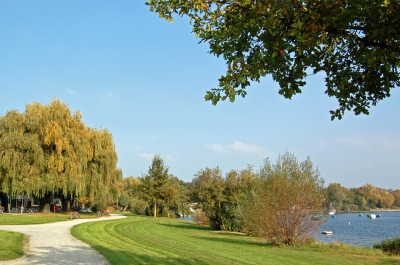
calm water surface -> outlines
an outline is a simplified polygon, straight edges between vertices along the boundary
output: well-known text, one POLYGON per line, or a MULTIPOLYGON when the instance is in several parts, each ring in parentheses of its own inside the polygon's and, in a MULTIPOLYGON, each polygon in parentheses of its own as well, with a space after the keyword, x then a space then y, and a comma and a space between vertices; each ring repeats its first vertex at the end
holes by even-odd
POLYGON ((372 219, 367 218, 368 213, 364 213, 361 218, 358 213, 350 213, 336 214, 334 219, 330 218, 325 224, 320 227, 320 232, 325 230, 332 231, 332 235, 323 235, 320 233, 317 238, 317 241, 329 243, 337 241, 338 242, 342 242, 351 245, 372 247, 374 243, 380 243, 383 239, 390 238, 395 238, 400 236, 400 212, 371 212, 376 214, 379 213, 384 215, 380 218, 372 219))
MULTIPOLYGON (((400 212, 371 212, 376 214, 379 213, 384 215, 380 218, 372 219, 367 218, 368 213, 364 213, 361 218, 358 213, 350 213, 336 214, 334 219, 330 218, 325 224, 320 227, 320 231, 317 237, 317 241, 329 243, 334 242, 341 242, 352 245, 367 247, 372 247, 374 243, 380 243, 383 239, 390 238, 395 238, 400 236, 400 212), (325 230, 332 231, 333 235, 322 235, 321 232, 325 230)), ((179 219, 193 221, 192 217, 179 218, 179 219)))

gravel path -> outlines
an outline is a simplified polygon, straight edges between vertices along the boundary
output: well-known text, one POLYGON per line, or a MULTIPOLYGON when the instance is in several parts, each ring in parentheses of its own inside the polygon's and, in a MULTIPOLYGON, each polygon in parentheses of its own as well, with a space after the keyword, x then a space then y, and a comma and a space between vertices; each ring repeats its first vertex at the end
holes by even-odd
POLYGON ((96 219, 76 219, 68 221, 36 225, 0 225, 0 230, 8 230, 22 233, 28 236, 29 240, 29 244, 25 252, 25 256, 19 259, 10 261, 0 261, 0 265, 17 265, 40 264, 75 264, 110 264, 103 256, 86 244, 81 241, 74 238, 70 233, 71 228, 78 224, 96 221, 104 221, 123 218, 126 216, 118 215, 112 215, 109 217, 103 217, 96 219))

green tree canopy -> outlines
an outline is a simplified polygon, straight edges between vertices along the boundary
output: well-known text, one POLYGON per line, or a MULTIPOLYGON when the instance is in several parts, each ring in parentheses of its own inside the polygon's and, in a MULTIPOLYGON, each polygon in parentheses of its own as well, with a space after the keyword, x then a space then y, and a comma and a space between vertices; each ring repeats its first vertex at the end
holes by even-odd
POLYGON ((348 190, 344 187, 340 186, 342 185, 338 183, 330 183, 327 188, 327 193, 329 200, 329 202, 333 204, 333 205, 338 211, 343 209, 342 208, 343 204, 347 201, 347 196, 348 190))
POLYGON ((199 207, 203 212, 209 221, 211 226, 217 229, 232 231, 239 231, 241 228, 237 222, 236 214, 236 210, 238 206, 242 201, 248 191, 256 186, 258 182, 256 173, 253 172, 253 168, 249 165, 245 170, 230 170, 223 179, 220 169, 217 167, 211 169, 207 167, 198 171, 191 183, 189 193, 192 201, 197 202, 199 207))
POLYGON ((394 203, 395 206, 400 207, 400 190, 398 189, 395 190, 390 193, 394 196, 394 200, 395 198, 394 203))
POLYGON ((193 201, 198 203, 210 222, 211 226, 215 228, 220 229, 222 224, 221 219, 219 215, 219 211, 221 208, 221 204, 225 201, 225 197, 223 193, 224 189, 224 180, 221 171, 218 167, 212 168, 205 167, 207 168, 202 169, 197 172, 192 180, 192 184, 190 192, 190 195, 193 201))
POLYGON ((130 197, 139 197, 140 178, 136 178, 131 176, 129 177, 127 177, 123 178, 122 182, 123 188, 124 193, 125 193, 130 197))
POLYGON ((68 106, 58 100, 53 100, 49 105, 43 105, 38 103, 28 104, 24 113, 13 110, 7 112, 5 116, 0 116, 0 190, 10 195, 23 194, 34 195, 38 197, 43 197, 47 194, 57 193, 65 197, 70 196, 88 197, 93 201, 106 200, 111 197, 117 198, 119 194, 115 184, 122 179, 122 172, 116 168, 118 159, 111 133, 106 130, 99 130, 88 127, 83 123, 81 115, 78 111, 72 114, 68 106))
POLYGON ((130 202, 130 198, 129 195, 128 195, 124 193, 124 194, 121 195, 119 199, 119 204, 124 207, 128 206, 130 202))
POLYGON ((382 208, 390 208, 393 204, 395 202, 395 198, 392 194, 387 191, 381 189, 380 191, 379 198, 379 206, 382 208))
POLYGON ((207 92, 205 98, 215 104, 219 101, 227 99, 233 102, 236 96, 245 96, 247 87, 254 81, 259 82, 261 77, 269 75, 280 85, 279 93, 289 100, 294 95, 301 92, 301 87, 305 85, 307 76, 321 72, 325 74, 326 94, 337 99, 339 104, 338 110, 330 110, 332 119, 337 118, 341 119, 345 112, 352 109, 356 115, 369 113, 368 109, 379 101, 390 96, 391 89, 400 86, 400 7, 399 0, 283 0, 277 1, 255 0, 192 0, 148 0, 151 11, 157 12, 160 16, 172 22, 174 14, 189 16, 193 27, 193 31, 202 42, 208 42, 211 54, 223 57, 227 64, 227 71, 219 80, 219 87, 207 92))
POLYGON ((175 214, 177 212, 179 195, 181 184, 178 178, 171 174, 168 176, 168 180, 160 189, 160 198, 161 196, 163 202, 164 210, 168 217, 170 217, 170 212, 171 208, 175 208, 174 209, 175 214))
POLYGON ((168 182, 169 176, 168 170, 170 169, 164 164, 163 158, 159 155, 155 155, 152 160, 152 163, 148 170, 147 174, 141 179, 140 189, 141 197, 149 203, 153 205, 153 213, 154 217, 157 217, 157 206, 163 202, 165 193, 167 189, 166 190, 165 186, 168 182))

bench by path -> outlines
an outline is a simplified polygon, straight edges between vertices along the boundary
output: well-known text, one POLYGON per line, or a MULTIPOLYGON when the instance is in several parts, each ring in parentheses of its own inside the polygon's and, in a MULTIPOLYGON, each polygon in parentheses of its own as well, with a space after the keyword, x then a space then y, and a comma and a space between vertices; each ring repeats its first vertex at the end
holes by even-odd
POLYGON ((58 264, 74 265, 99 264, 109 264, 109 262, 100 254, 88 245, 73 237, 70 233, 71 228, 78 224, 89 222, 113 220, 123 218, 126 216, 112 214, 110 217, 106 217, 93 219, 75 219, 67 221, 36 225, 0 225, 0 230, 8 230, 23 233, 29 237, 29 246, 25 252, 25 256, 19 259, 10 261, 0 261, 0 265, 14 265, 47 264, 51 265, 58 264))
POLYGON ((71 211, 71 219, 75 219, 80 218, 80 216, 79 212, 77 212, 73 211, 72 213, 71 211))

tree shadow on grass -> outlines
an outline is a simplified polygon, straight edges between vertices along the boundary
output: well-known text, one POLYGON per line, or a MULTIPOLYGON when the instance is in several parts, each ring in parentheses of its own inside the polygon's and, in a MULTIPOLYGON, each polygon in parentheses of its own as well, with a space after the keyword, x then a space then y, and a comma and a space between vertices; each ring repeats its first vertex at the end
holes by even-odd
POLYGON ((171 228, 186 229, 194 230, 205 231, 213 231, 215 230, 210 227, 206 226, 202 226, 194 224, 181 222, 182 223, 167 224, 163 223, 157 224, 159 225, 166 226, 171 228))
MULTIPOLYGON (((193 253, 193 257, 183 256, 185 257, 172 257, 167 255, 161 254, 162 250, 160 249, 160 255, 154 255, 139 254, 132 252, 111 250, 107 248, 101 247, 96 247, 94 248, 103 254, 109 260, 111 264, 161 264, 170 265, 185 264, 190 265, 194 264, 203 265, 210 264, 210 263, 203 261, 199 258, 194 257, 196 253, 193 253)), ((151 250, 154 252, 154 249, 151 250)))
POLYGON ((210 227, 206 226, 202 226, 189 223, 184 223, 166 224, 162 223, 158 225, 166 226, 172 228, 183 229, 187 229, 195 231, 201 231, 216 232, 211 234, 214 236, 208 236, 200 237, 196 236, 197 239, 206 240, 210 241, 223 243, 236 244, 256 246, 270 247, 274 247, 274 245, 269 243, 265 243, 260 241, 253 241, 246 239, 250 236, 240 234, 221 231, 214 230, 210 227))
POLYGON ((216 235, 215 237, 195 237, 201 240, 217 243, 229 244, 242 245, 252 246, 265 247, 274 247, 273 245, 268 243, 264 243, 260 241, 253 241, 247 240, 241 235, 234 234, 227 236, 226 237, 226 233, 224 237, 220 237, 216 235))

